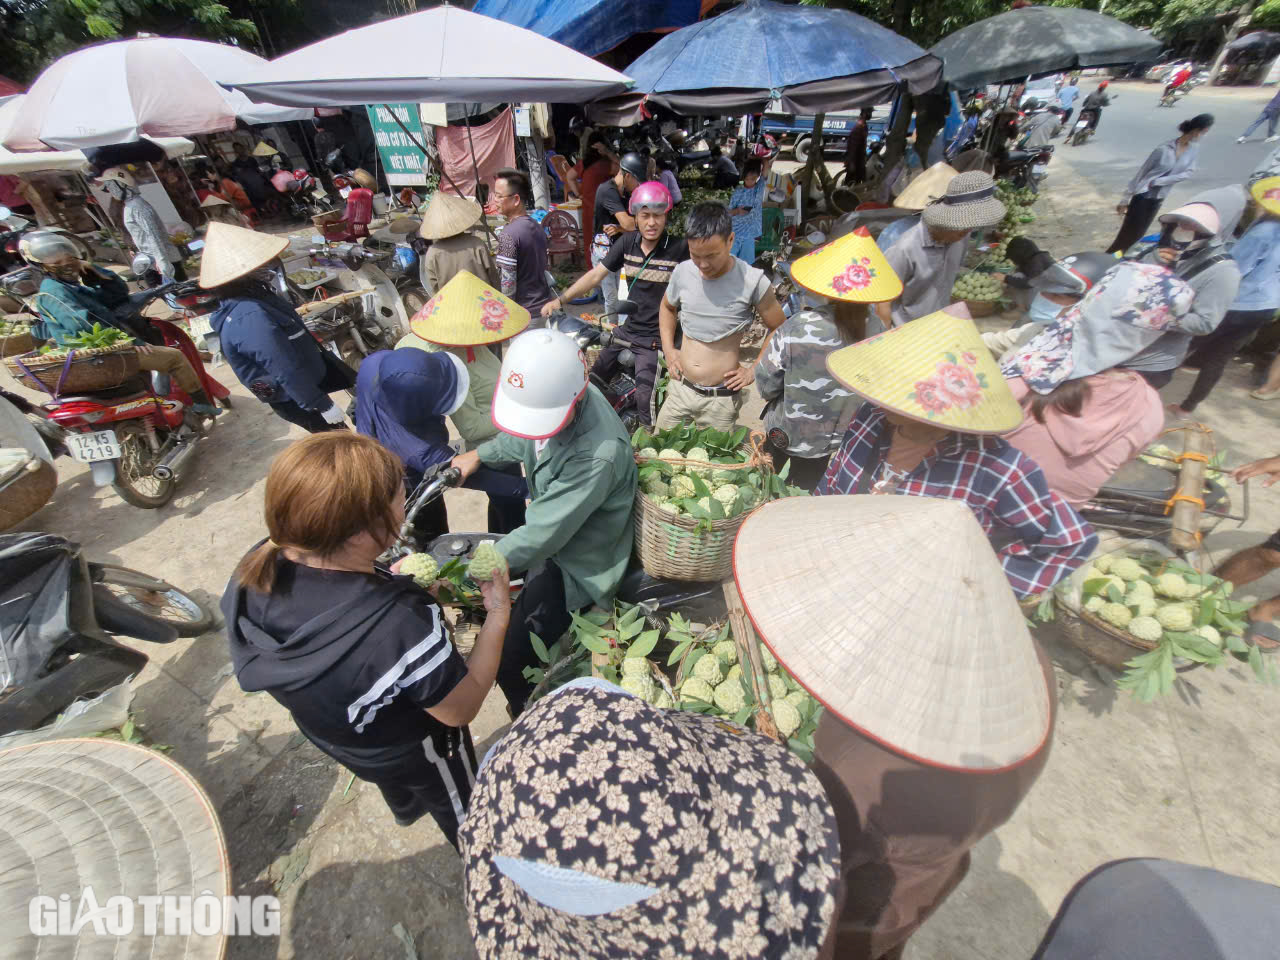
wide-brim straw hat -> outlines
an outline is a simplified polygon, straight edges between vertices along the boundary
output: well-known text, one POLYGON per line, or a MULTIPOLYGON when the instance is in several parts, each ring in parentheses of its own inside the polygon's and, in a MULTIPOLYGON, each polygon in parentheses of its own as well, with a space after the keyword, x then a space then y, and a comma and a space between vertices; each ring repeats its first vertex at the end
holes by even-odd
POLYGON ((762 641, 786 669, 838 719, 898 753, 932 766, 963 770, 992 771, 1013 767, 1039 751, 1050 735, 1051 694, 1023 614, 988 539, 969 506, 962 501, 910 496, 867 495, 790 498, 769 503, 749 516, 736 535, 733 572, 744 606, 762 641))
POLYGON ((202 256, 199 283, 200 287, 208 289, 222 285, 247 274, 277 258, 289 245, 288 237, 276 236, 216 221, 209 224, 205 237, 205 248, 202 256))
POLYGON ((1004 434, 1021 424, 1024 414, 973 321, 940 311, 828 354, 826 364, 831 374, 848 388, 882 408, 925 423, 965 433, 1004 434))
POLYGON ((784 746, 727 720, 674 709, 663 710, 606 683, 587 679, 572 682, 526 710, 492 749, 479 773, 459 837, 470 926, 479 957, 608 958, 698 957, 714 960, 742 957, 814 957, 829 932, 839 878, 839 841, 831 805, 815 775, 784 746))
POLYGON ((1280 215, 1280 176, 1261 179, 1250 187, 1250 191, 1253 198, 1264 210, 1271 214, 1280 215))
POLYGON ((436 240, 442 239, 460 234, 478 222, 483 214, 483 210, 477 202, 437 189, 423 214, 419 235, 425 239, 436 240))
POLYGON ((943 195, 923 208, 921 216, 926 226, 949 231, 967 231, 994 226, 1005 216, 1006 208, 996 197, 996 184, 991 175, 980 171, 970 171, 958 174, 949 182, 943 195))
MULTIPOLYGON (((62 739, 16 747, 0 753, 0 862, 6 865, 5 882, 0 888, 0 920, 13 938, 27 929, 32 897, 69 895, 73 920, 85 889, 91 887, 99 907, 111 897, 153 895, 200 897, 205 892, 221 900, 230 893, 230 870, 223 835, 212 803, 191 775, 162 754, 137 745, 101 739, 62 739)), ((227 946, 225 935, 164 937, 163 907, 157 910, 158 930, 149 937, 144 931, 142 911, 135 902, 133 932, 115 937, 95 934, 93 922, 86 923, 77 937, 45 936, 38 952, 31 940, 31 955, 62 957, 97 955, 221 959, 227 946)))
POLYGON ((1212 204, 1203 202, 1194 201, 1160 215, 1159 222, 1163 225, 1175 223, 1180 220, 1189 221, 1200 233, 1215 237, 1221 229, 1221 221, 1218 211, 1212 204))
POLYGON ((459 272, 410 319, 411 331, 421 338, 444 346, 467 347, 497 343, 515 336, 527 328, 531 318, 529 311, 468 271, 459 272))
POLYGON ((210 194, 201 202, 200 207, 205 208, 225 205, 229 205, 229 202, 221 197, 214 194, 210 194))
POLYGON ((791 276, 796 283, 812 293, 830 299, 861 303, 870 303, 894 300, 901 295, 904 286, 865 227, 860 228, 820 247, 796 260, 792 265, 791 276))
POLYGON ((913 180, 893 201, 893 207, 902 209, 920 210, 945 193, 947 185, 960 173, 944 161, 940 161, 925 170, 913 180))
POLYGON ((277 155, 280 152, 268 144, 264 141, 259 141, 251 152, 251 155, 255 157, 268 157, 277 155))

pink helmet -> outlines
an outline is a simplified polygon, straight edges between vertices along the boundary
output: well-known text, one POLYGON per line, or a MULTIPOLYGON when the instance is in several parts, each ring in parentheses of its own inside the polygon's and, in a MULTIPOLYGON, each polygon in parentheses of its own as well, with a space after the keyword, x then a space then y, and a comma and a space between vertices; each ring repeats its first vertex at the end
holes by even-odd
POLYGON ((629 213, 633 216, 643 209, 665 213, 671 210, 673 206, 671 195, 667 189, 662 183, 655 181, 648 181, 638 185, 630 196, 628 208, 629 213))

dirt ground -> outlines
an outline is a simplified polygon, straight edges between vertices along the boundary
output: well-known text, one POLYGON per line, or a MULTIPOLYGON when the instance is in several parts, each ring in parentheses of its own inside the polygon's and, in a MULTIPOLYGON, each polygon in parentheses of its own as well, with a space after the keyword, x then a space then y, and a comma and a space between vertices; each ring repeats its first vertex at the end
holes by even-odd
MULTIPOLYGON (((911 942, 908 958, 1009 958, 1029 956, 1071 883, 1106 859, 1156 854, 1280 883, 1280 779, 1260 773, 1276 769, 1280 746, 1263 732, 1276 695, 1235 670, 1190 675, 1165 702, 1144 706, 1115 691, 1109 674, 1050 638, 1062 704, 1051 761, 1042 779, 1012 821, 975 849, 969 878, 911 942)), ((232 675, 224 637, 218 632, 148 650, 152 661, 135 683, 133 707, 149 741, 171 746, 171 756, 191 770, 210 794, 225 828, 236 893, 279 893, 284 904, 279 938, 236 938, 227 955, 235 959, 404 957, 406 951, 391 929, 399 923, 415 941, 418 957, 460 960, 474 955, 467 932, 459 860, 429 820, 403 830, 395 825, 376 789, 356 781, 308 744, 269 695, 244 695, 232 675)), ((270 414, 221 367, 214 373, 232 388, 236 407, 210 430, 173 504, 155 512, 126 506, 110 489, 95 490, 86 467, 60 460, 60 484, 53 502, 21 527, 59 533, 82 543, 90 557, 160 574, 213 605, 240 556, 264 534, 261 513, 264 479, 271 458, 302 433, 270 414)), ((1059 251, 1088 248, 1115 227, 1107 202, 1061 163, 1031 235, 1059 251)), ((1235 464, 1277 452, 1273 410, 1247 398, 1247 371, 1235 364, 1201 413, 1235 464)), ((1280 525, 1280 491, 1254 490, 1251 518, 1242 528, 1226 525, 1208 543, 1217 556, 1259 540, 1280 525)), ((484 499, 460 490, 447 496, 453 529, 475 529, 484 522, 484 499)), ((481 753, 501 734, 506 718, 496 692, 472 727, 481 753)), ((1190 381, 1183 371, 1165 394, 1172 400, 1190 381)), ((758 418, 761 403, 754 397, 743 417, 758 418)), ((1276 577, 1253 592, 1280 589, 1276 577)))

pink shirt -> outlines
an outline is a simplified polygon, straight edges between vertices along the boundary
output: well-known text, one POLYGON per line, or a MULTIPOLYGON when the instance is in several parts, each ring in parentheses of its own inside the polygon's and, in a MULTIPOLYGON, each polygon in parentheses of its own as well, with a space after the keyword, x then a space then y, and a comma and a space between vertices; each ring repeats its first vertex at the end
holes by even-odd
MULTIPOLYGON (((1068 416, 1055 409, 1046 407, 1043 425, 1027 412, 1021 425, 1003 438, 1040 465, 1051 489, 1076 508, 1092 498, 1117 469, 1147 447, 1162 431, 1165 419, 1159 394, 1138 374, 1122 370, 1111 370, 1085 378, 1092 389, 1079 417, 1068 416)), ((1016 399, 1022 402, 1031 391, 1021 378, 1015 377, 1007 381, 1016 399)))

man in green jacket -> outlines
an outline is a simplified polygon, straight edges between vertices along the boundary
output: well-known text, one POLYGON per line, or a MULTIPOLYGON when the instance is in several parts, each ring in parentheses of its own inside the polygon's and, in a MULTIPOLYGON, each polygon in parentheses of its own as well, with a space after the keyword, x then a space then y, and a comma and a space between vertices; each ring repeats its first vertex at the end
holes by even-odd
POLYGON ((482 464, 522 463, 531 493, 525 524, 496 542, 513 572, 525 571, 525 585, 512 611, 497 681, 506 696, 512 716, 518 715, 534 685, 523 676, 525 667, 539 664, 530 639, 531 632, 550 645, 571 626, 571 613, 595 603, 609 608, 628 564, 633 542, 632 516, 638 476, 629 438, 613 408, 588 381, 586 360, 574 342, 562 333, 543 329, 526 332, 511 342, 503 364, 491 416, 502 433, 452 461, 466 478, 482 464))

